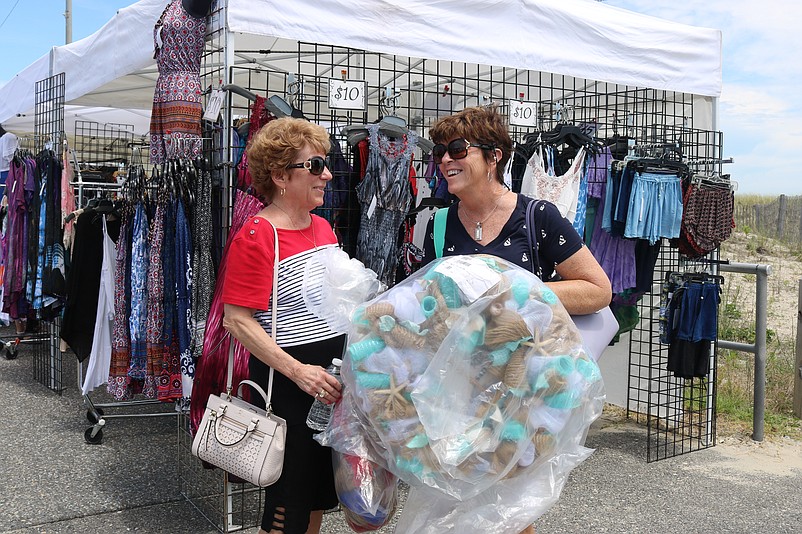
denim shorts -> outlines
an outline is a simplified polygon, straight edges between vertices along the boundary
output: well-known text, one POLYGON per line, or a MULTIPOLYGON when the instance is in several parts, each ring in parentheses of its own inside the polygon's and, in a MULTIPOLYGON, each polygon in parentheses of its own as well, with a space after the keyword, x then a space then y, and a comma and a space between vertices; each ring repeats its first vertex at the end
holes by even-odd
POLYGON ((674 338, 692 342, 698 342, 704 340, 715 340, 717 336, 717 316, 720 299, 720 286, 714 282, 687 282, 674 298, 682 298, 674 314, 673 321, 676 326, 674 338))
POLYGON ((680 177, 675 174, 664 174, 644 172, 636 174, 632 187, 629 206, 624 234, 624 237, 646 239, 653 245, 661 238, 674 238, 679 237, 683 209, 680 177))

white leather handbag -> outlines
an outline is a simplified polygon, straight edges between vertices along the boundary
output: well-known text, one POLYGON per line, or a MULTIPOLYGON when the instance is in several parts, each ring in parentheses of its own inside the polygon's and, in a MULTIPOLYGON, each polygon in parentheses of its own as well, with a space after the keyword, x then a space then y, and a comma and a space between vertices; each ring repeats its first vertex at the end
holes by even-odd
MULTIPOLYGON (((271 401, 274 372, 270 367, 267 393, 257 384, 249 380, 242 380, 239 385, 236 398, 231 395, 236 341, 232 336, 229 347, 226 392, 216 395, 210 394, 202 419, 192 443, 192 454, 207 462, 260 487, 268 486, 276 482, 282 473, 287 429, 286 421, 272 413, 271 401), (265 401, 266 411, 242 400, 242 387, 246 384, 259 393, 265 401)), ((275 254, 273 285, 272 335, 275 340, 278 285, 278 236, 274 226, 275 254)))
POLYGON ((286 421, 270 412, 270 402, 268 397, 259 385, 249 380, 244 380, 240 383, 236 397, 224 393, 219 396, 213 394, 209 396, 204 414, 192 444, 192 453, 201 459, 242 479, 261 487, 270 485, 276 482, 282 473, 286 434, 286 421), (241 399, 242 389, 246 384, 258 392, 265 400, 268 411, 261 409, 241 399))

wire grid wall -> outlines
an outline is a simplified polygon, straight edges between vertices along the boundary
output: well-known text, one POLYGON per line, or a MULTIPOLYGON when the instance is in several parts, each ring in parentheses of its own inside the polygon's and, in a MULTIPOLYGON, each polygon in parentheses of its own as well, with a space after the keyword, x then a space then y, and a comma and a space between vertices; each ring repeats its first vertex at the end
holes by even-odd
POLYGON ((135 139, 134 126, 129 124, 113 123, 100 123, 93 121, 75 120, 75 137, 73 143, 77 159, 80 164, 98 165, 123 167, 129 163, 131 156, 132 149, 135 145, 135 139))
POLYGON ((66 388, 64 383, 63 354, 60 348, 60 332, 61 318, 57 317, 51 321, 40 320, 39 331, 36 335, 33 345, 33 375, 35 380, 49 389, 61 395, 66 388))
POLYGON ((263 509, 263 490, 249 483, 236 483, 229 480, 229 476, 219 468, 205 469, 197 457, 191 455, 192 439, 189 429, 189 416, 183 413, 178 416, 178 468, 182 494, 205 518, 221 532, 233 532, 259 526, 263 509))
MULTIPOLYGON (((184 498, 221 532, 228 533, 256 527, 260 524, 263 507, 263 490, 251 484, 233 482, 225 472, 219 469, 207 469, 191 451, 192 439, 188 414, 182 412, 178 418, 178 451, 180 491, 184 498)), ((230 226, 232 211, 232 199, 230 189, 235 174, 228 171, 232 168, 230 140, 228 133, 219 120, 215 121, 203 120, 203 157, 207 159, 212 169, 212 213, 215 220, 215 228, 222 228, 222 235, 212 235, 215 265, 219 265, 222 247, 230 226)), ((201 62, 201 83, 208 97, 211 91, 227 83, 226 63, 225 2, 218 2, 208 19, 206 42, 201 62)), ((233 108, 230 96, 225 106, 229 109, 233 108)), ((242 108, 247 110, 247 103, 242 108)))
POLYGON ((53 76, 46 78, 35 83, 35 106, 34 129, 35 136, 40 144, 37 149, 49 148, 58 152, 60 142, 64 137, 65 74, 60 73, 53 76))
MULTIPOLYGON (((263 50, 241 50, 234 53, 239 63, 230 69, 228 81, 263 97, 278 95, 305 118, 327 127, 337 140, 347 161, 352 161, 354 148, 348 145, 340 127, 369 124, 388 116, 399 117, 422 137, 428 137, 428 129, 435 120, 470 106, 495 105, 510 118, 510 132, 514 142, 523 141, 526 134, 549 130, 560 124, 573 123, 590 130, 598 140, 621 138, 641 155, 681 159, 696 171, 721 170, 721 134, 695 126, 696 100, 690 94, 625 86, 549 73, 440 60, 413 58, 299 41, 296 46, 263 50), (365 109, 341 110, 329 105, 329 79, 363 80, 366 84, 365 109), (523 125, 512 120, 516 102, 532 103, 533 120, 523 125)), ((663 449, 672 455, 714 445, 713 376, 704 385, 679 383, 664 376, 666 348, 659 345, 654 294, 643 299, 641 320, 630 346, 633 353, 630 369, 630 402, 637 416, 646 415, 650 424, 673 428, 661 436, 663 449)), ((667 271, 679 271, 683 265, 675 250, 665 248, 655 273, 656 281, 667 271)), ((249 117, 249 102, 241 96, 230 95, 228 105, 233 116, 249 117)), ((418 151, 414 163, 418 182, 431 178, 425 175, 426 155, 418 151)), ((351 194, 347 205, 337 209, 359 213, 360 207, 351 194)), ((650 438, 649 455, 657 448, 650 438)), ((703 126, 704 115, 697 121, 703 126)))
MULTIPOLYGON (((203 145, 203 156, 212 170, 212 212, 215 219, 215 228, 222 228, 222 235, 212 235, 215 266, 219 265, 223 244, 230 225, 231 217, 232 199, 230 189, 232 175, 228 172, 231 168, 231 159, 229 133, 219 118, 214 121, 204 120, 202 129, 203 145)), ((214 89, 227 82, 226 59, 225 2, 216 2, 208 19, 206 41, 203 55, 201 59, 201 84, 207 95, 214 89)))
MULTIPOLYGON (((686 260, 664 238, 655 267, 652 290, 639 301, 638 308, 640 320, 630 335, 629 375, 627 397, 627 414, 647 426, 647 462, 656 461, 715 446, 716 427, 716 342, 712 343, 708 376, 693 379, 677 378, 667 369, 669 345, 660 343, 659 316, 660 312, 661 284, 669 273, 704 272, 717 275, 718 250, 699 260, 686 260)), ((668 138, 675 134, 683 149, 683 157, 691 169, 703 165, 721 172, 722 133, 702 130, 667 128, 668 138)))
MULTIPOLYGON (((647 461, 652 462, 708 448, 715 445, 716 431, 716 374, 715 341, 711 348, 709 373, 705 377, 689 379, 676 377, 667 369, 669 345, 660 343, 659 321, 660 303, 660 290, 658 282, 653 293, 645 295, 638 305, 640 320, 630 335, 630 347, 627 415, 647 426, 647 461)), ((681 261, 677 250, 669 247, 664 243, 658 258, 655 270, 655 282, 665 280, 667 274, 677 271, 681 261)))
MULTIPOLYGON (((35 83, 35 106, 34 129, 37 145, 35 150, 48 149, 58 152, 64 135, 65 73, 60 73, 35 83)), ((40 332, 34 345, 33 375, 35 380, 55 392, 61 394, 65 388, 63 377, 63 355, 60 349, 60 317, 50 321, 41 320, 39 328, 40 332)))
MULTIPOLYGON (((425 138, 434 120, 470 106, 497 105, 501 113, 510 116, 513 112, 511 101, 535 102, 536 118, 530 126, 509 126, 513 142, 523 141, 525 134, 548 130, 563 122, 584 125, 600 139, 619 136, 641 146, 678 147, 682 154, 696 152, 697 137, 693 136, 694 98, 689 94, 630 87, 548 73, 447 61, 414 58, 298 41, 295 48, 237 51, 239 64, 231 68, 230 79, 234 84, 264 97, 277 95, 305 117, 329 128, 347 160, 352 162, 353 150, 340 130, 345 126, 368 124, 388 116, 401 117, 409 127, 425 138), (329 78, 366 81, 365 108, 352 110, 335 109, 329 106, 329 78)), ((331 221, 336 219, 335 229, 346 252, 355 253, 352 229, 343 225, 358 224, 360 208, 350 190, 333 190, 349 201, 337 208, 337 214, 319 208, 318 213, 331 221)), ((240 96, 231 95, 229 105, 233 116, 248 118, 250 102, 240 96)), ((414 165, 419 186, 432 177, 426 175, 426 155, 417 150, 414 165)), ((349 183, 348 177, 336 175, 330 184, 349 183)), ((518 190, 521 183, 513 183, 513 189, 518 190)))

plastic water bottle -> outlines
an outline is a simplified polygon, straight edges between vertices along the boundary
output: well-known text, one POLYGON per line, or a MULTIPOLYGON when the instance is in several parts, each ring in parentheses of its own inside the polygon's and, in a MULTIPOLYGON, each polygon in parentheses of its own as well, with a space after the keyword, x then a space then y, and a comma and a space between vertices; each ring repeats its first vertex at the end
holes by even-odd
MULTIPOLYGON (((312 429, 319 432, 325 430, 329 422, 335 404, 326 404, 320 398, 316 397, 310 409, 306 422, 307 426, 312 429)), ((342 364, 342 360, 338 358, 333 358, 331 365, 325 370, 331 375, 337 378, 341 383, 340 370, 342 364)))

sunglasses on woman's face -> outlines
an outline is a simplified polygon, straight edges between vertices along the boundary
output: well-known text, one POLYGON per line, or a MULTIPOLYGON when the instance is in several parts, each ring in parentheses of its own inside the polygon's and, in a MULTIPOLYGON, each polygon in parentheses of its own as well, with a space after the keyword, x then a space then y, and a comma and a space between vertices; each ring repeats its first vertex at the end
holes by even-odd
POLYGON ((328 166, 328 164, 325 158, 318 156, 314 156, 306 161, 298 163, 291 164, 287 166, 287 169, 298 168, 303 168, 307 170, 313 175, 320 176, 328 166))
POLYGON ((465 139, 455 139, 446 145, 441 143, 435 145, 432 149, 432 153, 435 163, 438 164, 442 163, 442 159, 447 152, 451 159, 457 160, 466 158, 470 147, 476 147, 487 150, 492 150, 496 148, 495 146, 486 144, 472 143, 465 139))

